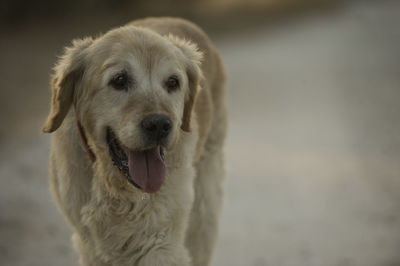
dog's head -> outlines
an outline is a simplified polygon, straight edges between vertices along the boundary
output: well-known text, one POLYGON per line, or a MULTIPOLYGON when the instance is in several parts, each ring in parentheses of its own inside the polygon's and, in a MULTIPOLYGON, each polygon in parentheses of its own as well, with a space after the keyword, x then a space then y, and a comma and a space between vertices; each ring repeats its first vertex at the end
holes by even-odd
POLYGON ((126 26, 111 31, 97 39, 88 38, 74 41, 57 63, 52 81, 52 97, 50 114, 43 129, 44 132, 53 132, 60 126, 72 105, 74 106, 76 118, 82 126, 89 143, 96 153, 107 154, 107 159, 115 164, 114 170, 120 175, 125 175, 131 183, 146 192, 152 193, 159 190, 165 178, 164 154, 174 147, 182 130, 187 132, 191 130, 191 115, 201 76, 200 63, 202 55, 193 43, 171 36, 162 36, 149 30, 131 26, 126 26))

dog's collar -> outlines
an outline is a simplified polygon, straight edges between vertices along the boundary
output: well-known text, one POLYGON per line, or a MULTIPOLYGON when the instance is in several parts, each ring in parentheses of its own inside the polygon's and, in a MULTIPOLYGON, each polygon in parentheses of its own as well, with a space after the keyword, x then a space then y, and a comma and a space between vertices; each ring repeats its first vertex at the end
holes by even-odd
POLYGON ((78 119, 76 119, 76 123, 78 130, 80 136, 84 147, 90 159, 93 163, 96 161, 96 157, 95 155, 89 146, 87 142, 87 140, 86 136, 84 132, 84 130, 78 119))

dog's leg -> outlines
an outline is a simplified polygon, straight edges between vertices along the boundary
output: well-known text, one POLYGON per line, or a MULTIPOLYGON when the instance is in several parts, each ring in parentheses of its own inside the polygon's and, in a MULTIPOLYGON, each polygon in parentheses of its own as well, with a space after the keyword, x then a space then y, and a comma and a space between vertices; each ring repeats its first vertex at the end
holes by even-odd
POLYGON ((87 243, 81 239, 81 238, 76 231, 72 236, 72 242, 75 249, 79 254, 79 257, 80 265, 85 266, 108 266, 95 258, 97 257, 93 254, 93 249, 91 249, 87 243))
POLYGON ((76 250, 79 251, 80 257, 80 264, 83 266, 191 266, 191 260, 187 248, 180 244, 172 243, 158 246, 146 250, 147 247, 144 247, 144 254, 135 254, 129 255, 129 250, 126 254, 122 253, 115 257, 112 257, 116 254, 110 254, 108 250, 96 250, 93 244, 84 243, 77 234, 74 234, 72 239, 76 250), (107 258, 105 263, 103 258, 107 258))
POLYGON ((209 264, 216 238, 217 233, 218 221, 222 200, 222 186, 224 173, 223 164, 223 157, 221 149, 220 151, 203 157, 196 166, 197 170, 197 175, 195 181, 195 198, 189 222, 189 227, 187 232, 186 243, 192 258, 193 266, 205 266, 209 264))
POLYGON ((169 246, 168 248, 164 248, 154 249, 147 253, 146 256, 141 259, 137 266, 187 266, 192 265, 191 263, 189 254, 186 248, 182 246, 169 246))
POLYGON ((227 128, 227 111, 224 104, 220 103, 218 109, 214 109, 214 118, 211 130, 205 143, 203 153, 197 162, 195 163, 196 175, 194 182, 195 198, 192 206, 186 238, 186 246, 188 247, 192 260, 194 266, 205 266, 209 265, 214 247, 217 234, 219 216, 221 209, 223 194, 223 183, 225 174, 224 161, 224 152, 223 150, 227 128))

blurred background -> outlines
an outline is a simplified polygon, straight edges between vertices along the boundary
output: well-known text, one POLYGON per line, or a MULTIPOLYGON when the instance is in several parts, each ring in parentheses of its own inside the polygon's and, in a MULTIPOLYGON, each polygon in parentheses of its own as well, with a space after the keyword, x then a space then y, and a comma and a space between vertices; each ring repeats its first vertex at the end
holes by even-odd
POLYGON ((0 141, 0 265, 14 266, 77 265, 77 257, 70 245, 71 230, 59 213, 48 192, 47 163, 50 135, 41 135, 40 130, 49 106, 49 75, 57 57, 73 38, 99 34, 140 17, 166 15, 180 16, 193 20, 205 29, 222 54, 228 72, 227 99, 230 111, 230 126, 226 149, 227 155, 227 170, 225 204, 220 225, 219 237, 212 266, 400 266, 400 1, 268 0, 97 0, 41 1, 19 0, 3 0, 0 4, 0 141))

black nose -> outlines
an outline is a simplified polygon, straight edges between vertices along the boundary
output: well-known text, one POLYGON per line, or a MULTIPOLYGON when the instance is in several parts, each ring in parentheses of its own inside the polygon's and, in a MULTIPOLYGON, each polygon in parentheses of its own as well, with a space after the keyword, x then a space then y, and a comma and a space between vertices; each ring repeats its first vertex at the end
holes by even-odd
POLYGON ((144 118, 141 123, 141 126, 147 136, 150 140, 159 142, 160 141, 164 140, 169 134, 172 128, 172 123, 171 119, 167 116, 162 114, 153 114, 144 118))

